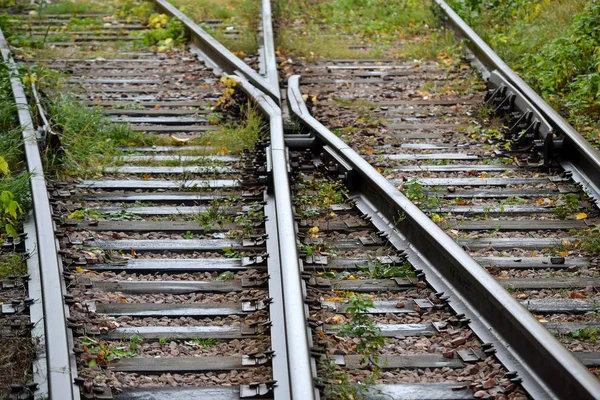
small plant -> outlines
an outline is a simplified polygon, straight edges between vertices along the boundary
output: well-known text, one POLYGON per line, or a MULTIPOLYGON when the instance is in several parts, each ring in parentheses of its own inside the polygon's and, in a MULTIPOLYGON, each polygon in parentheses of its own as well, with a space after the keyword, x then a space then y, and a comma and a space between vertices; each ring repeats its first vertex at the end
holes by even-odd
POLYGON ((567 194, 563 194, 556 204, 554 208, 554 213, 558 218, 563 219, 577 211, 579 207, 579 201, 580 199, 578 194, 571 193, 567 194))
POLYGON ((385 343, 385 338, 382 336, 381 329, 377 326, 369 315, 369 309, 373 308, 374 304, 370 296, 360 294, 351 296, 348 301, 349 305, 345 312, 350 315, 350 320, 339 326, 338 334, 341 336, 349 336, 359 338, 359 342, 356 347, 355 351, 363 356, 363 364, 368 365, 372 364, 377 365, 379 357, 379 352, 385 343))
POLYGON ((16 254, 0 254, 0 280, 10 276, 22 276, 27 274, 27 267, 24 259, 22 255, 16 254))
POLYGON ((243 252, 239 252, 230 248, 223 248, 222 250, 225 257, 230 258, 241 258, 245 256, 245 253, 243 252))
POLYGON ((220 275, 215 279, 219 281, 230 280, 235 280, 235 275, 233 272, 229 271, 228 271, 220 274, 220 275))
POLYGON ((427 208, 434 208, 439 206, 440 200, 437 194, 432 195, 424 190, 424 186, 415 179, 411 179, 406 183, 403 184, 401 189, 403 193, 409 200, 413 202, 417 205, 427 208))
POLYGON ((183 233, 183 238, 189 240, 196 238, 195 237, 195 235, 189 231, 187 231, 184 235, 183 233))
POLYGON ((222 343, 223 343, 223 340, 219 339, 212 338, 208 338, 204 339, 197 338, 191 340, 191 343, 200 347, 206 348, 210 348, 222 343))
POLYGON ((17 201, 15 201, 13 192, 8 191, 2 191, 0 194, 0 228, 4 228, 6 233, 14 237, 18 236, 17 228, 21 217, 23 214, 23 210, 17 201))
POLYGON ((80 220, 89 219, 93 220, 100 219, 104 219, 104 215, 97 211, 97 210, 90 208, 86 208, 88 209, 77 210, 68 215, 67 218, 70 219, 80 220))
POLYGON ((135 353, 137 350, 137 345, 145 340, 140 336, 136 335, 133 335, 130 339, 130 344, 129 346, 131 351, 135 353))
POLYGON ((222 228, 224 223, 231 222, 231 217, 224 212, 223 208, 228 207, 232 205, 230 201, 226 199, 213 199, 206 207, 204 211, 202 211, 197 214, 192 216, 192 218, 200 223, 200 225, 206 228, 210 228, 214 225, 218 225, 222 228))
POLYGON ((324 214, 329 214, 331 205, 336 204, 341 204, 345 203, 345 198, 346 192, 343 186, 340 182, 335 182, 323 177, 317 176, 314 179, 306 180, 298 184, 298 190, 303 193, 295 200, 296 205, 300 206, 298 213, 304 218, 315 217, 324 214))
POLYGON ((569 333, 569 336, 575 339, 585 340, 594 342, 598 340, 598 332, 596 328, 591 326, 585 326, 585 327, 575 331, 569 333))
POLYGON ((167 337, 162 337, 160 338, 159 339, 159 343, 160 345, 164 345, 170 342, 171 340, 171 338, 167 337))
POLYGON ((153 29, 144 34, 143 44, 147 46, 152 46, 157 45, 157 52, 165 52, 175 47, 180 44, 185 42, 186 38, 186 32, 183 23, 176 18, 170 18, 164 14, 154 14, 149 17, 148 26, 153 29))
POLYGON ((89 367, 94 367, 98 365, 107 366, 111 361, 129 357, 136 357, 137 342, 131 342, 127 347, 127 345, 111 343, 103 341, 98 341, 89 337, 83 337, 82 342, 82 347, 89 367))
POLYGON ((412 267, 408 262, 399 267, 381 263, 382 262, 376 261, 371 266, 367 267, 363 267, 357 266, 358 269, 363 273, 370 279, 383 279, 397 277, 411 277, 415 276, 415 272, 413 271, 412 267))
POLYGON ((587 252, 594 255, 600 254, 600 227, 595 227, 590 229, 578 232, 575 233, 580 241, 581 248, 587 252))
POLYGON ((338 368, 333 360, 327 359, 320 363, 321 370, 320 373, 320 381, 325 385, 325 398, 332 400, 365 400, 371 388, 380 374, 379 370, 372 371, 369 377, 362 382, 353 382, 350 375, 346 372, 338 368))
POLYGON ((242 228, 242 232, 246 235, 250 235, 254 232, 256 224, 264 220, 263 211, 264 206, 260 203, 256 202, 250 205, 245 212, 239 212, 234 219, 234 222, 242 228))

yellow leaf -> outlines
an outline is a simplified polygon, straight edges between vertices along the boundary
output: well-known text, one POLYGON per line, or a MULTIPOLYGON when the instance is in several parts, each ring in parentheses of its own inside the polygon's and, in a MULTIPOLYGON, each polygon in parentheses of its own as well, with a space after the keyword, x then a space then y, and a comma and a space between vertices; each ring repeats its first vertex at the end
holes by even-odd
POLYGON ((587 218, 587 214, 582 212, 580 213, 575 214, 575 218, 578 220, 585 219, 587 218))
POLYGON ((308 233, 311 234, 315 234, 319 233, 319 229, 318 226, 314 226, 308 230, 308 233))
POLYGON ((120 298, 121 303, 127 303, 127 299, 123 297, 120 298))
POLYGON ((179 138, 171 134, 169 136, 174 142, 179 144, 183 144, 189 141, 192 138, 179 138))
POLYGON ((5 176, 9 175, 10 172, 8 164, 4 158, 0 156, 0 175, 4 175, 5 176))
POLYGON ((77 273, 83 273, 84 271, 82 267, 78 266, 75 269, 77 273))
POLYGON ((568 256, 569 252, 568 254, 568 251, 561 251, 560 254, 563 258, 564 257, 568 256))

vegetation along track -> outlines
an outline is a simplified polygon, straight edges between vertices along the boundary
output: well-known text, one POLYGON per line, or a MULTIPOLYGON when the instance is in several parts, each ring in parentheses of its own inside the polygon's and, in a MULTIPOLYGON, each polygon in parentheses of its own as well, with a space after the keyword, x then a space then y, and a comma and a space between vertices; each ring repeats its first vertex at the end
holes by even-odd
POLYGON ((294 114, 303 125, 313 131, 334 134, 355 150, 394 186, 417 205, 524 306, 570 351, 595 373, 597 365, 597 313, 595 309, 598 282, 597 267, 597 192, 593 186, 598 167, 588 169, 585 164, 598 157, 596 152, 492 53, 442 1, 436 1, 431 13, 420 4, 408 2, 387 7, 377 2, 363 2, 359 11, 342 1, 329 4, 292 2, 280 8, 278 26, 279 63, 282 85, 288 85, 289 102, 295 97, 298 104, 294 114), (467 36, 471 53, 464 52, 449 32, 438 27, 444 18, 459 36, 467 36), (372 14, 380 15, 379 26, 367 17, 372 14), (324 44, 333 36, 337 46, 331 48, 324 44), (307 115, 308 111, 325 126, 320 126, 307 115), (445 16, 437 23, 433 14, 445 16), (394 20, 401 20, 402 25, 392 26, 394 20), (305 100, 309 109, 301 109, 305 100))
MULTIPOLYGON (((37 237, 43 274, 49 377, 32 393, 41 398, 217 398, 342 399, 593 398, 599 393, 592 377, 516 300, 525 300, 530 311, 546 315, 557 300, 537 299, 530 282, 554 282, 538 276, 552 265, 564 272, 581 261, 573 254, 547 254, 518 261, 528 249, 510 250, 501 261, 496 253, 506 232, 524 232, 508 215, 576 216, 571 220, 533 218, 563 246, 569 226, 594 217, 594 207, 574 211, 574 193, 583 205, 587 201, 569 178, 538 167, 535 172, 505 163, 479 165, 501 142, 501 121, 474 107, 483 101, 483 87, 476 73, 446 49, 444 71, 437 61, 409 62, 405 59, 321 60, 314 51, 302 59, 280 48, 281 75, 302 74, 303 90, 316 117, 340 129, 339 133, 391 182, 309 114, 295 76, 287 82, 288 92, 278 91, 268 2, 263 2, 263 21, 238 34, 244 39, 262 31, 257 47, 224 43, 249 63, 249 67, 169 3, 159 0, 154 3, 105 4, 75 9, 77 1, 9 15, 3 24, 13 45, 18 40, 23 83, 35 114, 48 184, 37 174, 32 186, 37 234, 30 230, 26 240, 37 237), (515 300, 407 199, 424 207, 451 235, 495 229, 497 237, 485 237, 486 262, 500 270, 498 282, 514 290, 515 300), (46 189, 47 185, 56 229, 56 242, 40 207, 48 207, 46 189), (292 117, 296 135, 283 136, 283 115, 292 117), (482 87, 461 98, 465 80, 482 87), (518 271, 526 265, 538 277, 525 281, 518 271), (489 126, 474 128, 475 113, 489 126), (452 160, 435 165, 419 162, 423 159, 452 160), (525 204, 541 192, 542 204, 525 204), (519 192, 498 194, 497 186, 519 192), (498 197, 519 204, 495 203, 498 197), (475 198, 483 198, 480 208, 474 208, 475 198), (408 199, 393 188, 400 185, 408 199), (60 33, 48 29, 60 23, 60 33), (54 353, 63 345, 62 359, 54 353)), ((544 322, 552 331, 588 340, 597 333, 587 316, 576 324, 563 318, 544 322)), ((379 44, 375 52, 355 34, 340 36, 354 56, 380 56, 391 44, 379 44)), ((450 33, 431 33, 421 25, 431 53, 453 42, 450 33)), ((595 350, 586 346, 573 353, 591 367, 597 361, 595 350)), ((38 302, 20 298, 6 311, 13 315, 38 302)), ((428 54, 406 36, 403 42, 415 57, 428 54)), ((28 397, 33 385, 14 386, 12 397, 28 397)), ((481 247, 481 239, 461 238, 469 252, 481 247)), ((25 108, 19 115, 26 135, 36 135, 27 124, 25 108)), ((278 26, 287 46, 294 43, 283 22, 278 26)), ((306 27, 295 22, 291 29, 326 31, 330 26, 306 27)), ((555 281, 570 288, 576 280, 567 276, 555 281)), ((526 155, 530 164, 540 159, 537 151, 526 155)), ((592 245, 584 241, 561 252, 592 245)), ((588 259, 584 271, 594 271, 593 259, 588 259)), ((214 18, 196 10, 192 18, 214 18)), ((527 136, 514 145, 528 147, 527 136)), ((19 82, 12 80, 18 102, 19 82)), ((568 301, 588 299, 569 294, 568 301)), ((494 74, 491 85, 503 80, 494 74)))

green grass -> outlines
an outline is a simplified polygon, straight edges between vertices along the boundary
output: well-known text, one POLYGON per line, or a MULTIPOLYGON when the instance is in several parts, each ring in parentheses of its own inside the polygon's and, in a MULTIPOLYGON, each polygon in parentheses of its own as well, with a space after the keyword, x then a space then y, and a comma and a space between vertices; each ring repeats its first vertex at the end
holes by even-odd
POLYGON ((600 45, 600 2, 590 0, 502 0, 498 1, 480 0, 472 0, 468 1, 452 0, 451 4, 474 28, 509 65, 514 69, 548 102, 594 144, 600 148, 600 56, 598 49, 600 45))
POLYGON ((14 236, 21 222, 21 217, 31 208, 31 198, 29 181, 30 175, 24 171, 23 144, 22 134, 18 124, 17 109, 12 97, 12 89, 10 83, 10 74, 6 64, 0 62, 0 174, 0 228, 14 236))
POLYGON ((105 118, 101 110, 89 108, 69 95, 59 94, 49 102, 49 110, 55 131, 60 134, 61 147, 60 151, 48 152, 45 157, 49 172, 56 173, 60 170, 61 174, 70 175, 79 174, 84 175, 92 167, 98 167, 104 164, 108 160, 120 154, 117 146, 132 145, 149 145, 154 144, 143 133, 131 130, 127 125, 112 123, 105 118))
POLYGON ((455 43, 452 36, 440 30, 429 1, 405 0, 337 0, 331 1, 291 0, 276 4, 276 12, 279 22, 277 32, 277 44, 282 52, 308 57, 349 58, 387 58, 391 57, 434 58, 442 51, 455 43), (347 47, 351 44, 369 46, 361 49, 347 47))
POLYGON ((260 22, 260 2, 252 0, 172 0, 171 2, 198 24, 206 20, 223 20, 223 25, 217 28, 210 28, 210 24, 204 27, 208 32, 230 50, 241 55, 255 53, 258 47, 256 40, 257 34, 257 27, 260 22), (229 37, 225 34, 230 26, 240 31, 241 35, 234 38, 229 37))
POLYGON ((22 276, 27 274, 27 267, 24 259, 21 255, 15 254, 2 254, 0 257, 0 279, 4 279, 10 276, 22 276))
POLYGON ((241 121, 237 121, 226 124, 220 124, 216 130, 207 132, 197 142, 198 145, 211 146, 219 153, 225 154, 229 153, 234 154, 240 154, 245 148, 253 149, 256 143, 266 130, 266 123, 260 113, 255 106, 246 103, 240 107, 241 121))

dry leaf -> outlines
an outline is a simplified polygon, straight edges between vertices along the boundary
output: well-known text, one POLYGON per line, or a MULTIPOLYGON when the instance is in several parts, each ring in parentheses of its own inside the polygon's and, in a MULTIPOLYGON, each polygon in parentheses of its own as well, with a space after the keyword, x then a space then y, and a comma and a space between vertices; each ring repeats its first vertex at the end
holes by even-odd
POLYGON ((582 212, 583 213, 579 213, 575 214, 575 218, 578 220, 586 219, 587 218, 587 214, 582 212))

